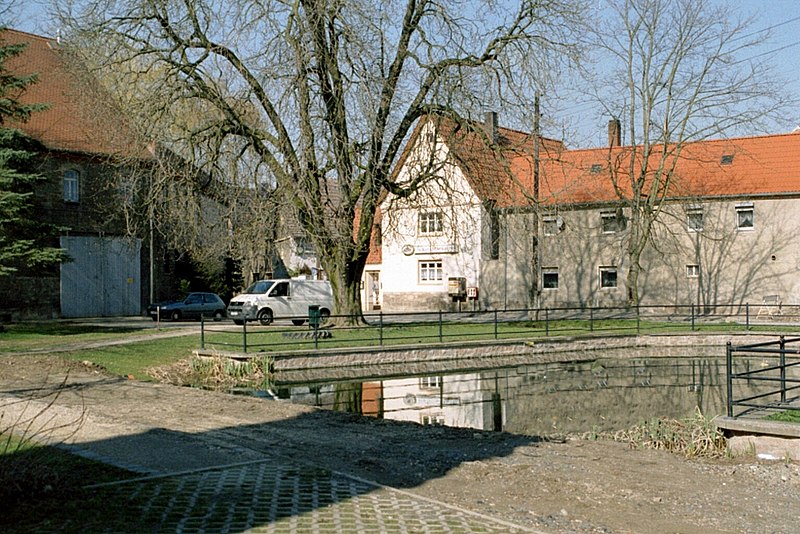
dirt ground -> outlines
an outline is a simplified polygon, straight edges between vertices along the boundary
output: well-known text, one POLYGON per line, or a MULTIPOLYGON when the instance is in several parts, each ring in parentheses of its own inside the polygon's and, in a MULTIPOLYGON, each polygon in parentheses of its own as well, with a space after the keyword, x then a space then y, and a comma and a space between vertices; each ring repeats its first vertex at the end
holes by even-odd
POLYGON ((86 411, 84 434, 159 429, 207 440, 216 447, 230 447, 232 461, 265 454, 318 465, 543 532, 684 533, 730 532, 763 533, 800 532, 800 465, 785 461, 764 462, 751 457, 710 460, 688 459, 662 451, 633 449, 624 443, 570 439, 557 442, 526 436, 417 425, 319 410, 310 407, 112 377, 88 365, 68 364, 56 356, 0 356, 0 394, 23 395, 49 388, 68 374, 68 387, 57 399, 54 406, 79 406, 86 411))

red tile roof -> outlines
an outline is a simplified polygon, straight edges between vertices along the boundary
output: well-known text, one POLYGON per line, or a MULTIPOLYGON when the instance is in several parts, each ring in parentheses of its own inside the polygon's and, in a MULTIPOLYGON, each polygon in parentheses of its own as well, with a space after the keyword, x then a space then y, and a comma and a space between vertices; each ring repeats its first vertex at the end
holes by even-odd
POLYGON ((38 82, 30 86, 18 99, 24 103, 48 104, 48 110, 33 113, 27 123, 14 125, 52 150, 108 155, 148 157, 145 145, 136 142, 119 117, 102 112, 97 100, 91 97, 92 91, 81 85, 68 68, 65 53, 54 40, 15 30, 5 30, 0 35, 0 40, 7 44, 25 44, 26 48, 21 54, 6 61, 6 69, 18 75, 38 74, 38 82))
MULTIPOLYGON (((450 153, 462 170, 470 186, 481 200, 492 200, 500 207, 506 207, 530 204, 532 192, 532 171, 529 175, 514 165, 526 160, 532 161, 534 147, 534 137, 530 134, 507 128, 498 127, 494 147, 487 146, 488 138, 482 123, 467 120, 460 124, 449 118, 430 116, 419 122, 395 168, 399 169, 409 156, 410 149, 418 140, 425 125, 431 121, 435 123, 435 130, 439 138, 444 140, 450 149, 450 153)), ((564 150, 564 145, 559 141, 540 137, 540 154, 556 153, 564 150)))
MULTIPOLYGON (((670 198, 800 194, 800 133, 785 134, 695 142, 683 145, 677 157, 666 157, 661 167, 675 166, 669 192, 670 198)), ((478 124, 468 128, 460 128, 447 119, 439 119, 439 136, 445 140, 475 193, 483 200, 495 200, 497 207, 524 207, 533 204, 533 152, 531 135, 503 128, 499 128, 499 151, 488 146, 478 124)), ((624 147, 569 150, 560 142, 542 138, 540 148, 539 199, 543 204, 576 204, 619 201, 609 170, 612 166, 618 173, 618 185, 623 195, 629 195, 631 181, 623 174, 629 169, 634 147, 624 147)), ((652 180, 654 171, 659 168, 660 148, 655 146, 649 160, 647 180, 652 180)), ((635 173, 641 172, 641 147, 636 147, 635 173)))

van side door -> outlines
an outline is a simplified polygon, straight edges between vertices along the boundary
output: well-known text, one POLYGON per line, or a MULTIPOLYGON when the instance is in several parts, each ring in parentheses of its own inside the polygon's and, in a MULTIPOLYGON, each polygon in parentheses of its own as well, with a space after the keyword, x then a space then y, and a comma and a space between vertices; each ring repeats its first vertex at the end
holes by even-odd
POLYGON ((290 283, 286 281, 275 283, 268 294, 267 305, 272 309, 274 318, 285 318, 293 316, 293 311, 290 283))

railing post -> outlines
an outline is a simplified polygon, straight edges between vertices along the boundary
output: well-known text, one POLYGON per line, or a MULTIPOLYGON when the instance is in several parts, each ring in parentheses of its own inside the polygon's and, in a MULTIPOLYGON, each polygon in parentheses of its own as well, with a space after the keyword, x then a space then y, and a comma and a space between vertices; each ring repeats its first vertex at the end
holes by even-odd
POLYGON ((440 344, 443 340, 442 329, 442 310, 440 309, 438 313, 438 332, 439 340, 440 344))
POLYGON ((379 346, 383 346, 383 315, 382 311, 380 311, 379 314, 379 346))
POLYGON ((733 393, 732 379, 732 346, 730 340, 726 344, 726 368, 727 390, 727 417, 733 417, 733 401, 732 397, 733 393))
POLYGON ((496 309, 494 311, 494 339, 498 339, 498 313, 496 309))
POLYGON ((785 349, 785 339, 782 334, 780 337, 780 383, 781 387, 780 402, 785 404, 786 400, 786 372, 785 349))
POLYGON ((243 327, 242 331, 243 333, 243 352, 247 354, 247 320, 244 320, 242 325, 243 327))
POLYGON ((201 324, 201 338, 200 343, 201 349, 205 349, 204 336, 204 314, 201 313, 201 318, 200 316, 201 324))

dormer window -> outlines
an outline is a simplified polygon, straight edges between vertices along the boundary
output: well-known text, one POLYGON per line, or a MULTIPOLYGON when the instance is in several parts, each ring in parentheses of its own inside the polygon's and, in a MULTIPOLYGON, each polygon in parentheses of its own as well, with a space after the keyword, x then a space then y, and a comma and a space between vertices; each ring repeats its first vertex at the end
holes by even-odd
POLYGON ((75 203, 79 202, 79 173, 75 170, 66 170, 63 174, 63 200, 66 202, 75 203))
POLYGON ((722 156, 720 161, 721 165, 730 165, 733 163, 734 155, 732 154, 727 154, 722 156))

